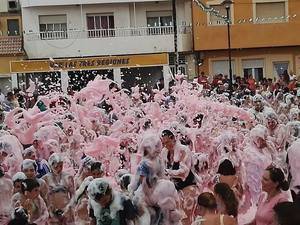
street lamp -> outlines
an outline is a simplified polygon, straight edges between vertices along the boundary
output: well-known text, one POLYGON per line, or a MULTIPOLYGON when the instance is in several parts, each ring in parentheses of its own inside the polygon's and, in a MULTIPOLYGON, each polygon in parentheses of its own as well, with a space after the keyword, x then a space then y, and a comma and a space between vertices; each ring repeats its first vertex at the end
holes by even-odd
POLYGON ((227 16, 226 17, 227 28, 228 42, 228 49, 229 67, 229 80, 230 78, 229 84, 230 96, 232 95, 233 91, 233 81, 232 66, 231 57, 232 59, 231 52, 231 42, 230 27, 231 23, 230 12, 230 7, 233 2, 232 0, 224 0, 222 3, 222 5, 224 5, 226 9, 227 16))

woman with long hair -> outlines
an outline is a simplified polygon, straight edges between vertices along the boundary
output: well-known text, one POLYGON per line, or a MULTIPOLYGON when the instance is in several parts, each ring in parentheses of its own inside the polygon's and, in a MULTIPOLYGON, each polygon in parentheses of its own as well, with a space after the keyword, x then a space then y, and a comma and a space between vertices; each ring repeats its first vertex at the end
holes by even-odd
POLYGON ((254 221, 247 225, 270 225, 275 224, 275 211, 273 210, 274 206, 281 202, 289 201, 289 197, 286 192, 289 188, 288 182, 285 179, 284 174, 282 170, 273 166, 270 166, 265 170, 262 181, 262 189, 265 193, 261 195, 259 200, 257 210, 254 221))
POLYGON ((194 222, 193 221, 192 225, 237 225, 237 221, 233 217, 219 213, 217 209, 217 202, 213 194, 208 192, 203 192, 205 193, 200 194, 198 198, 198 202, 197 211, 198 216, 194 222))
POLYGON ((232 216, 235 218, 237 218, 238 214, 238 201, 235 195, 235 194, 228 184, 224 183, 219 183, 215 185, 214 190, 215 195, 217 202, 219 212, 227 215, 232 216))

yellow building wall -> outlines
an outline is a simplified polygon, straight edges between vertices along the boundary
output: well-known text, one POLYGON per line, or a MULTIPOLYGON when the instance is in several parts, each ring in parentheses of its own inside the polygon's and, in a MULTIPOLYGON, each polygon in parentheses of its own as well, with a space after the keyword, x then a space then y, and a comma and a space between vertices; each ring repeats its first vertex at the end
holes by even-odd
POLYGON ((19 20, 19 24, 20 34, 22 34, 22 26, 21 15, 13 14, 0 14, 0 35, 6 36, 7 34, 8 36, 7 21, 9 19, 17 19, 19 20))
POLYGON ((0 55, 0 77, 6 76, 10 76, 10 61, 13 61, 20 60, 24 59, 24 56, 9 56, 1 57, 0 55))
MULTIPOLYGON (((289 22, 264 24, 254 24, 249 22, 243 23, 237 23, 240 20, 253 18, 253 4, 252 0, 235 0, 233 12, 234 16, 233 23, 234 23, 231 27, 231 32, 232 48, 256 48, 261 47, 284 46, 291 46, 300 45, 300 0, 298 1, 292 0, 288 2, 288 15, 298 15, 294 18, 290 18, 289 22)), ((194 46, 195 51, 208 50, 226 49, 228 45, 227 42, 227 30, 226 25, 216 26, 208 25, 208 16, 194 1, 193 4, 192 10, 193 16, 194 46)), ((201 0, 204 2, 210 2, 207 0, 201 0)))
MULTIPOLYGON (((290 72, 296 73, 296 75, 300 75, 300 46, 298 47, 292 47, 270 48, 248 49, 233 50, 232 54, 232 58, 235 63, 235 71, 232 73, 239 76, 243 76, 243 70, 242 61, 246 59, 263 59, 265 64, 264 65, 264 73, 265 77, 270 78, 274 78, 273 71, 273 62, 289 62, 289 68, 290 72)), ((214 75, 212 69, 212 65, 213 61, 220 60, 228 60, 228 50, 215 50, 213 51, 204 51, 204 60, 202 65, 198 67, 198 72, 204 72, 209 75, 214 75)))

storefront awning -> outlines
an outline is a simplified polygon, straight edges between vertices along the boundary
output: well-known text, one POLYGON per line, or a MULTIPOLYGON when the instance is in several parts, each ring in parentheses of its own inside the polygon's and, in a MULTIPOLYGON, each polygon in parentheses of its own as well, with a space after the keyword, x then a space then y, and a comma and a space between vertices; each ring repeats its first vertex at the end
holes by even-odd
POLYGON ((168 53, 162 53, 160 54, 132 55, 118 56, 96 57, 77 58, 63 59, 36 60, 10 61, 11 73, 28 73, 41 72, 64 71, 92 70, 110 69, 117 68, 144 67, 153 66, 168 65, 168 53))

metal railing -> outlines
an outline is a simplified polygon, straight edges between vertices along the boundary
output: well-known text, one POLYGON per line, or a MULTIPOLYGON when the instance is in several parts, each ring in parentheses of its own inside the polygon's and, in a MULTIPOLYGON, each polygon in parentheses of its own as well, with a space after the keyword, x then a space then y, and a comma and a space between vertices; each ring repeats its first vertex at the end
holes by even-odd
MULTIPOLYGON (((28 40, 48 40, 71 39, 95 38, 123 37, 138 36, 168 35, 174 34, 174 26, 158 26, 156 27, 149 27, 127 28, 101 29, 86 30, 82 31, 77 30, 59 31, 47 31, 38 33, 38 34, 34 33, 26 34, 28 40)), ((191 26, 178 26, 178 34, 188 34, 192 32, 191 26)))
POLYGON ((63 39, 67 39, 68 37, 68 32, 66 31, 47 31, 43 32, 40 32, 40 38, 43 40, 48 40, 63 39))

